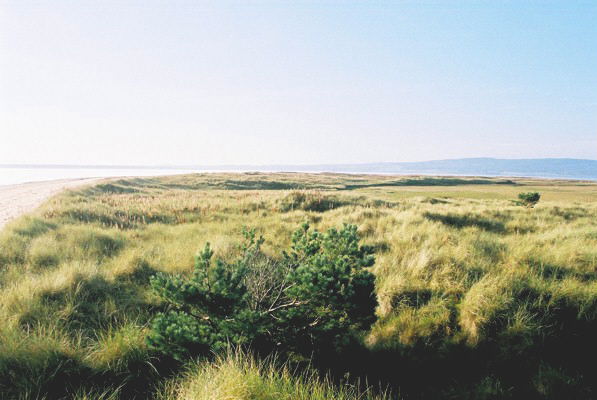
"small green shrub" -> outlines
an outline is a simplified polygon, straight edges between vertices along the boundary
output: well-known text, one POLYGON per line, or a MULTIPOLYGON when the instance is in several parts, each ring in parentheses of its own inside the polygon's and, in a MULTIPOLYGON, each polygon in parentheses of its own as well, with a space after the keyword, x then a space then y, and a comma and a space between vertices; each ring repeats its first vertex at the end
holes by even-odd
POLYGON ((539 202, 541 195, 537 192, 525 192, 519 194, 518 197, 519 200, 522 205, 532 208, 533 207, 539 202))
POLYGON ((371 247, 360 246, 356 225, 345 225, 341 230, 331 229, 324 233, 313 231, 306 224, 293 235, 291 249, 279 260, 269 260, 259 251, 264 239, 256 239, 254 231, 245 232, 247 241, 243 248, 243 255, 231 264, 218 259, 214 264, 211 260, 213 253, 208 244, 197 258, 192 277, 173 276, 160 273, 151 278, 151 286, 158 295, 175 310, 155 316, 148 340, 149 346, 180 360, 190 354, 203 354, 224 349, 230 343, 307 354, 317 349, 338 350, 349 344, 356 334, 369 328, 375 319, 374 275, 366 269, 374 264, 371 247))

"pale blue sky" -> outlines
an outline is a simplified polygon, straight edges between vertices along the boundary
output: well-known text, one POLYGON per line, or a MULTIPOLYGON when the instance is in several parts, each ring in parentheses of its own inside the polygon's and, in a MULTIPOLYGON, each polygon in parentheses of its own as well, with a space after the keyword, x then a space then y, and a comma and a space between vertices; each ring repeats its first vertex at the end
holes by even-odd
POLYGON ((290 164, 404 161, 485 156, 512 158, 541 157, 597 158, 597 1, 497 1, 235 1, 10 1, 0 0, 0 163, 141 164, 290 164))

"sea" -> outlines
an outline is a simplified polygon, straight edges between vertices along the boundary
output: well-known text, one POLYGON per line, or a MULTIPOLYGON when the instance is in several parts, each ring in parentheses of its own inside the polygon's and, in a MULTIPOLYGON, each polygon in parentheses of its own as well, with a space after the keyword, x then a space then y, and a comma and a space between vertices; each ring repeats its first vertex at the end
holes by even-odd
POLYGON ((462 159, 458 160, 433 161, 418 163, 387 163, 364 165, 320 165, 302 166, 282 165, 260 166, 232 166, 196 167, 134 167, 106 166, 102 167, 88 166, 50 166, 0 165, 0 186, 52 180, 84 178, 136 177, 142 177, 213 172, 248 172, 252 171, 267 172, 304 172, 315 173, 326 172, 360 174, 441 176, 525 177, 597 181, 597 160, 569 160, 565 159, 509 160, 479 159, 462 159))

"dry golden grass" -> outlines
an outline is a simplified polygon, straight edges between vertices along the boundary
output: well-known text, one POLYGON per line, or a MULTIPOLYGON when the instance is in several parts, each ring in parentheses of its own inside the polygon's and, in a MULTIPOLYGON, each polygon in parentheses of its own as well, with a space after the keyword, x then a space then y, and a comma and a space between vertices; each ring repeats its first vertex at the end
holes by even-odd
POLYGON ((321 379, 314 372, 293 373, 286 365, 280 365, 273 360, 259 361, 246 353, 231 351, 227 354, 219 355, 214 362, 203 362, 191 365, 182 378, 167 383, 157 397, 157 400, 251 400, 255 399, 264 400, 358 400, 382 400, 387 397, 383 394, 376 395, 367 389, 361 390, 354 386, 337 386, 327 379, 321 379))
MULTIPOLYGON (((555 334, 554 325, 565 309, 567 318, 594 321, 597 316, 597 185, 579 182, 528 180, 454 179, 324 174, 199 174, 159 178, 120 180, 86 189, 74 190, 53 198, 31 215, 15 220, 0 233, 0 391, 14 394, 47 390, 61 364, 53 359, 70 359, 80 368, 117 374, 152 360, 142 340, 148 321, 160 306, 148 290, 148 278, 157 271, 186 273, 191 270, 195 253, 209 240, 218 257, 231 258, 237 253, 243 226, 253 227, 266 238, 265 251, 275 256, 288 246, 291 234, 304 220, 321 230, 347 222, 357 224, 365 242, 375 246, 379 320, 365 339, 373 349, 391 349, 423 343, 463 343, 472 347, 495 337, 555 334), (512 200, 522 191, 539 191, 543 198, 534 210, 518 206, 512 200), (5 381, 16 363, 42 379, 5 381)), ((176 398, 199 398, 182 395, 179 387, 176 398)))

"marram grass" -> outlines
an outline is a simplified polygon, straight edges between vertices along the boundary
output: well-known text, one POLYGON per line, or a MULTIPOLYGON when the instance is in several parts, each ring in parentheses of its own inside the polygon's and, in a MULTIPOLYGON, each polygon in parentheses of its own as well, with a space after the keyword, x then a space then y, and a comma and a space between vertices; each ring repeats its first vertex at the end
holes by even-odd
MULTIPOLYGON (((433 354, 459 346, 493 357, 487 346, 499 346, 501 356, 533 350, 540 341, 562 346, 583 345, 597 324, 597 184, 561 181, 374 177, 336 174, 197 174, 183 176, 121 180, 67 192, 51 199, 32 214, 13 221, 0 232, 0 392, 7 398, 54 398, 80 396, 113 396, 130 398, 130 387, 154 394, 161 375, 153 368, 157 357, 145 348, 144 336, 153 315, 163 307, 148 288, 149 277, 156 272, 185 273, 192 271, 194 255, 209 240, 218 257, 232 259, 238 254, 243 226, 252 227, 266 238, 265 251, 274 257, 289 245, 291 233, 305 220, 320 231, 346 222, 356 224, 365 242, 375 247, 378 306, 378 321, 363 340, 371 351, 400 353, 402 358, 427 348, 433 354), (519 192, 540 191, 542 201, 533 209, 517 206, 514 201, 519 192)), ((554 394, 554 382, 577 382, 583 371, 571 375, 541 359, 529 381, 537 393, 554 394)), ((181 396, 204 377, 236 360, 220 359, 216 365, 199 364, 187 378, 188 387, 177 381, 176 396, 181 396)), ((510 391, 509 386, 490 374, 479 380, 478 386, 510 391)), ((254 376, 250 360, 229 369, 254 376)), ((275 388, 283 379, 278 377, 257 386, 275 388)))
POLYGON ((387 398, 384 394, 374 394, 372 390, 359 388, 360 385, 334 384, 328 379, 322 379, 312 371, 299 373, 290 369, 287 365, 279 365, 275 359, 258 360, 248 354, 236 351, 230 351, 226 354, 221 355, 211 362, 205 361, 191 364, 181 378, 168 382, 157 396, 157 400, 280 400, 383 400, 387 398))

